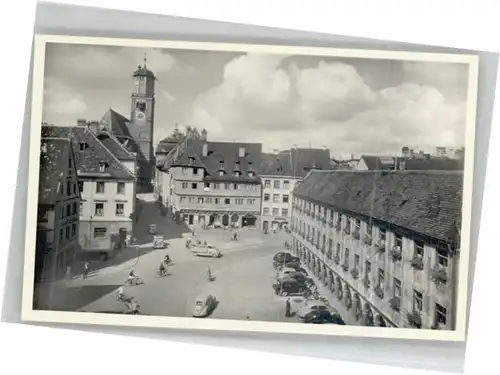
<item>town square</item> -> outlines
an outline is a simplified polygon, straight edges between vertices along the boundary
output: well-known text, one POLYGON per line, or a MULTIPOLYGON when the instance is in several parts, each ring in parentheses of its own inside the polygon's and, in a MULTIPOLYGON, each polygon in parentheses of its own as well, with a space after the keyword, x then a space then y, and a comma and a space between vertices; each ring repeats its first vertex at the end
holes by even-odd
MULTIPOLYGON (((422 79, 422 71, 433 77, 443 66, 399 61, 294 56, 278 57, 255 54, 156 50, 138 53, 135 49, 55 44, 47 48, 46 108, 41 126, 40 169, 33 309, 38 310, 231 320, 445 330, 455 330, 458 273, 460 261, 465 157, 463 113, 448 102, 446 87, 422 79), (74 58, 103 61, 103 73, 90 72, 77 77, 59 62, 74 58), (264 78, 247 79, 247 73, 260 70, 264 78), (384 81, 381 77, 389 65, 396 72, 384 81), (435 117, 440 125, 428 123, 435 117)), ((453 100, 465 100, 466 84, 453 100)))

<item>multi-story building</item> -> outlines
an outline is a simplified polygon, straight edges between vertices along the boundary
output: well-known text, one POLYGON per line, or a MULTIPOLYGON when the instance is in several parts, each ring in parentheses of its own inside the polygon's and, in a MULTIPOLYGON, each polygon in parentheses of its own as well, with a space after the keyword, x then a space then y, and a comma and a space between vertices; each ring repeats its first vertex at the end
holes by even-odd
POLYGON ((256 170, 261 161, 262 145, 256 143, 212 142, 206 141, 206 131, 201 139, 194 139, 187 136, 173 148, 158 169, 158 190, 163 202, 179 220, 184 220, 188 225, 235 227, 254 227, 260 225, 261 194, 261 180, 256 170))
POLYGON ((79 220, 78 208, 80 204, 80 195, 78 189, 78 182, 75 158, 70 140, 66 138, 47 138, 43 137, 41 142, 37 229, 37 236, 35 270, 35 282, 56 280, 65 274, 67 267, 71 267, 75 259, 78 250, 79 220))
POLYGON ((262 230, 281 228, 288 225, 290 221, 292 198, 292 193, 297 183, 299 183, 310 170, 315 169, 332 169, 330 159, 330 152, 326 149, 306 149, 295 148, 274 154, 263 154, 262 161, 259 167, 259 173, 262 179, 262 192, 263 190, 261 215, 262 219, 262 230))
POLYGON ((370 326, 409 327, 452 330, 455 326, 455 316, 457 277, 460 253, 460 236, 463 172, 435 171, 336 171, 332 172, 312 171, 295 190, 292 215, 293 248, 315 274, 338 298, 361 324, 370 326))
POLYGON ((63 127, 48 125, 42 126, 42 136, 47 137, 65 137, 72 140, 73 150, 75 157, 81 200, 79 210, 80 227, 79 232, 79 242, 82 250, 99 252, 106 257, 116 248, 124 245, 127 235, 133 235, 133 219, 136 203, 136 177, 133 172, 136 167, 131 154, 127 152, 115 138, 109 134, 95 133, 89 124, 85 125, 80 122, 75 127, 63 127))

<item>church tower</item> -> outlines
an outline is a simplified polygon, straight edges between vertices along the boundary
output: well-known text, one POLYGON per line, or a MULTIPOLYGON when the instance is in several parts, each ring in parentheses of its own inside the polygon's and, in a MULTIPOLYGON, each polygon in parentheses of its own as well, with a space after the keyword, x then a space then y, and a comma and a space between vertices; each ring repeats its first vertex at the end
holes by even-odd
POLYGON ((133 74, 135 85, 135 89, 131 95, 131 113, 130 120, 132 125, 128 127, 132 137, 140 148, 150 167, 140 167, 139 176, 141 180, 150 180, 154 178, 152 174, 154 170, 154 155, 153 146, 154 124, 155 96, 155 84, 156 78, 153 72, 147 69, 147 59, 145 56, 143 66, 139 65, 133 74))

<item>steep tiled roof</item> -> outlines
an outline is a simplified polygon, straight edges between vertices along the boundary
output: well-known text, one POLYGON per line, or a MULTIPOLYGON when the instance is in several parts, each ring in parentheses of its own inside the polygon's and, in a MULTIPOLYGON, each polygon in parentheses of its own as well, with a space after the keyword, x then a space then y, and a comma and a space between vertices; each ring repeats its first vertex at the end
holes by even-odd
POLYGON ((384 170, 392 168, 396 167, 395 166, 396 162, 395 158, 389 157, 383 157, 371 155, 362 155, 361 158, 364 162, 368 169, 369 170, 384 170))
POLYGON ((42 138, 40 152, 40 165, 39 190, 39 204, 55 204, 62 195, 58 192, 65 187, 69 154, 71 150, 71 141, 67 138, 42 138))
POLYGON ((109 109, 104 115, 100 121, 100 126, 103 127, 112 133, 115 137, 132 137, 128 127, 130 120, 125 117, 112 109, 109 109))
POLYGON ((267 175, 274 176, 287 176, 304 177, 311 169, 318 169, 327 170, 332 169, 332 164, 330 158, 330 154, 329 150, 319 149, 302 149, 299 148, 283 151, 277 154, 263 154, 262 158, 262 162, 259 168, 260 175, 263 176, 267 175))
POLYGON ((76 161, 76 166, 79 174, 94 174, 97 176, 107 176, 118 179, 135 179, 135 176, 106 148, 90 130, 85 127, 62 127, 50 125, 42 125, 42 138, 49 137, 56 138, 68 138, 72 140, 73 149, 76 161), (99 172, 100 162, 106 163, 108 167, 105 173, 99 172))
POLYGON ((176 161, 171 165, 186 167, 192 166, 204 168, 206 172, 205 180, 216 181, 223 181, 260 182, 260 178, 258 177, 262 154, 262 144, 258 143, 215 142, 190 139, 187 143, 185 150, 181 153, 176 161), (241 146, 245 149, 245 157, 239 157, 239 152, 241 146), (206 142, 208 149, 207 156, 203 156, 203 146, 206 142), (224 170, 226 174, 223 176, 219 176, 219 170, 224 170), (239 171, 242 175, 238 176, 233 175, 235 171, 239 171), (254 177, 249 176, 249 172, 254 172, 254 177))
POLYGON ((427 159, 421 158, 414 158, 406 160, 405 169, 410 170, 443 170, 456 171, 463 170, 464 166, 464 161, 460 159, 431 158, 427 159))
POLYGON ((371 217, 376 220, 401 227, 420 234, 445 241, 449 240, 452 232, 461 223, 461 216, 463 181, 463 172, 435 171, 386 171, 382 172, 362 171, 312 171, 294 191, 295 195, 338 210, 367 217, 371 217))
POLYGON ((106 131, 102 131, 97 134, 97 137, 104 146, 119 160, 128 161, 132 160, 136 160, 136 156, 132 155, 117 139, 106 131))

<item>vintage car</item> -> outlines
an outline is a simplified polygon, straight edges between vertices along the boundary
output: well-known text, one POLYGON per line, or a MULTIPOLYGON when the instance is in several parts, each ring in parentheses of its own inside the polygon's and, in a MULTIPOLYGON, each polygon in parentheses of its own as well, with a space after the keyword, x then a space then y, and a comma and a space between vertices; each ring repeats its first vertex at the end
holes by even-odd
POLYGON ((219 250, 215 247, 211 245, 203 245, 201 246, 191 247, 191 252, 196 256, 209 257, 218 258, 222 257, 222 254, 220 250, 219 250))
POLYGON ((276 295, 287 296, 297 294, 302 294, 306 289, 305 284, 298 282, 295 278, 283 277, 285 278, 280 278, 276 280, 276 281, 273 285, 273 289, 276 295))
POLYGON ((148 227, 148 232, 151 234, 155 234, 157 233, 157 229, 156 224, 150 224, 148 227))
POLYGON ((154 236, 153 241, 153 249, 163 249, 167 248, 167 244, 164 239, 164 236, 154 236))
POLYGON ((327 305, 319 301, 313 301, 311 302, 306 302, 306 304, 299 310, 298 314, 297 314, 300 319, 304 319, 305 316, 309 313, 313 311, 322 311, 324 310, 329 311, 329 309, 327 305))
POLYGON ((288 252, 279 252, 274 255, 273 260, 274 262, 279 264, 283 264, 283 265, 290 262, 300 262, 300 259, 297 257, 288 252))
POLYGON ((207 295, 202 295, 197 298, 195 302, 194 310, 191 316, 200 318, 205 317, 209 315, 213 312, 216 307, 217 303, 216 298, 210 294, 205 294, 207 295))
POLYGON ((278 274, 278 278, 283 277, 285 276, 294 274, 296 272, 295 269, 291 268, 283 268, 278 274))
POLYGON ((304 319, 304 323, 319 324, 329 324, 346 325, 339 313, 326 310, 317 310, 315 311, 311 311, 305 315, 304 319))

